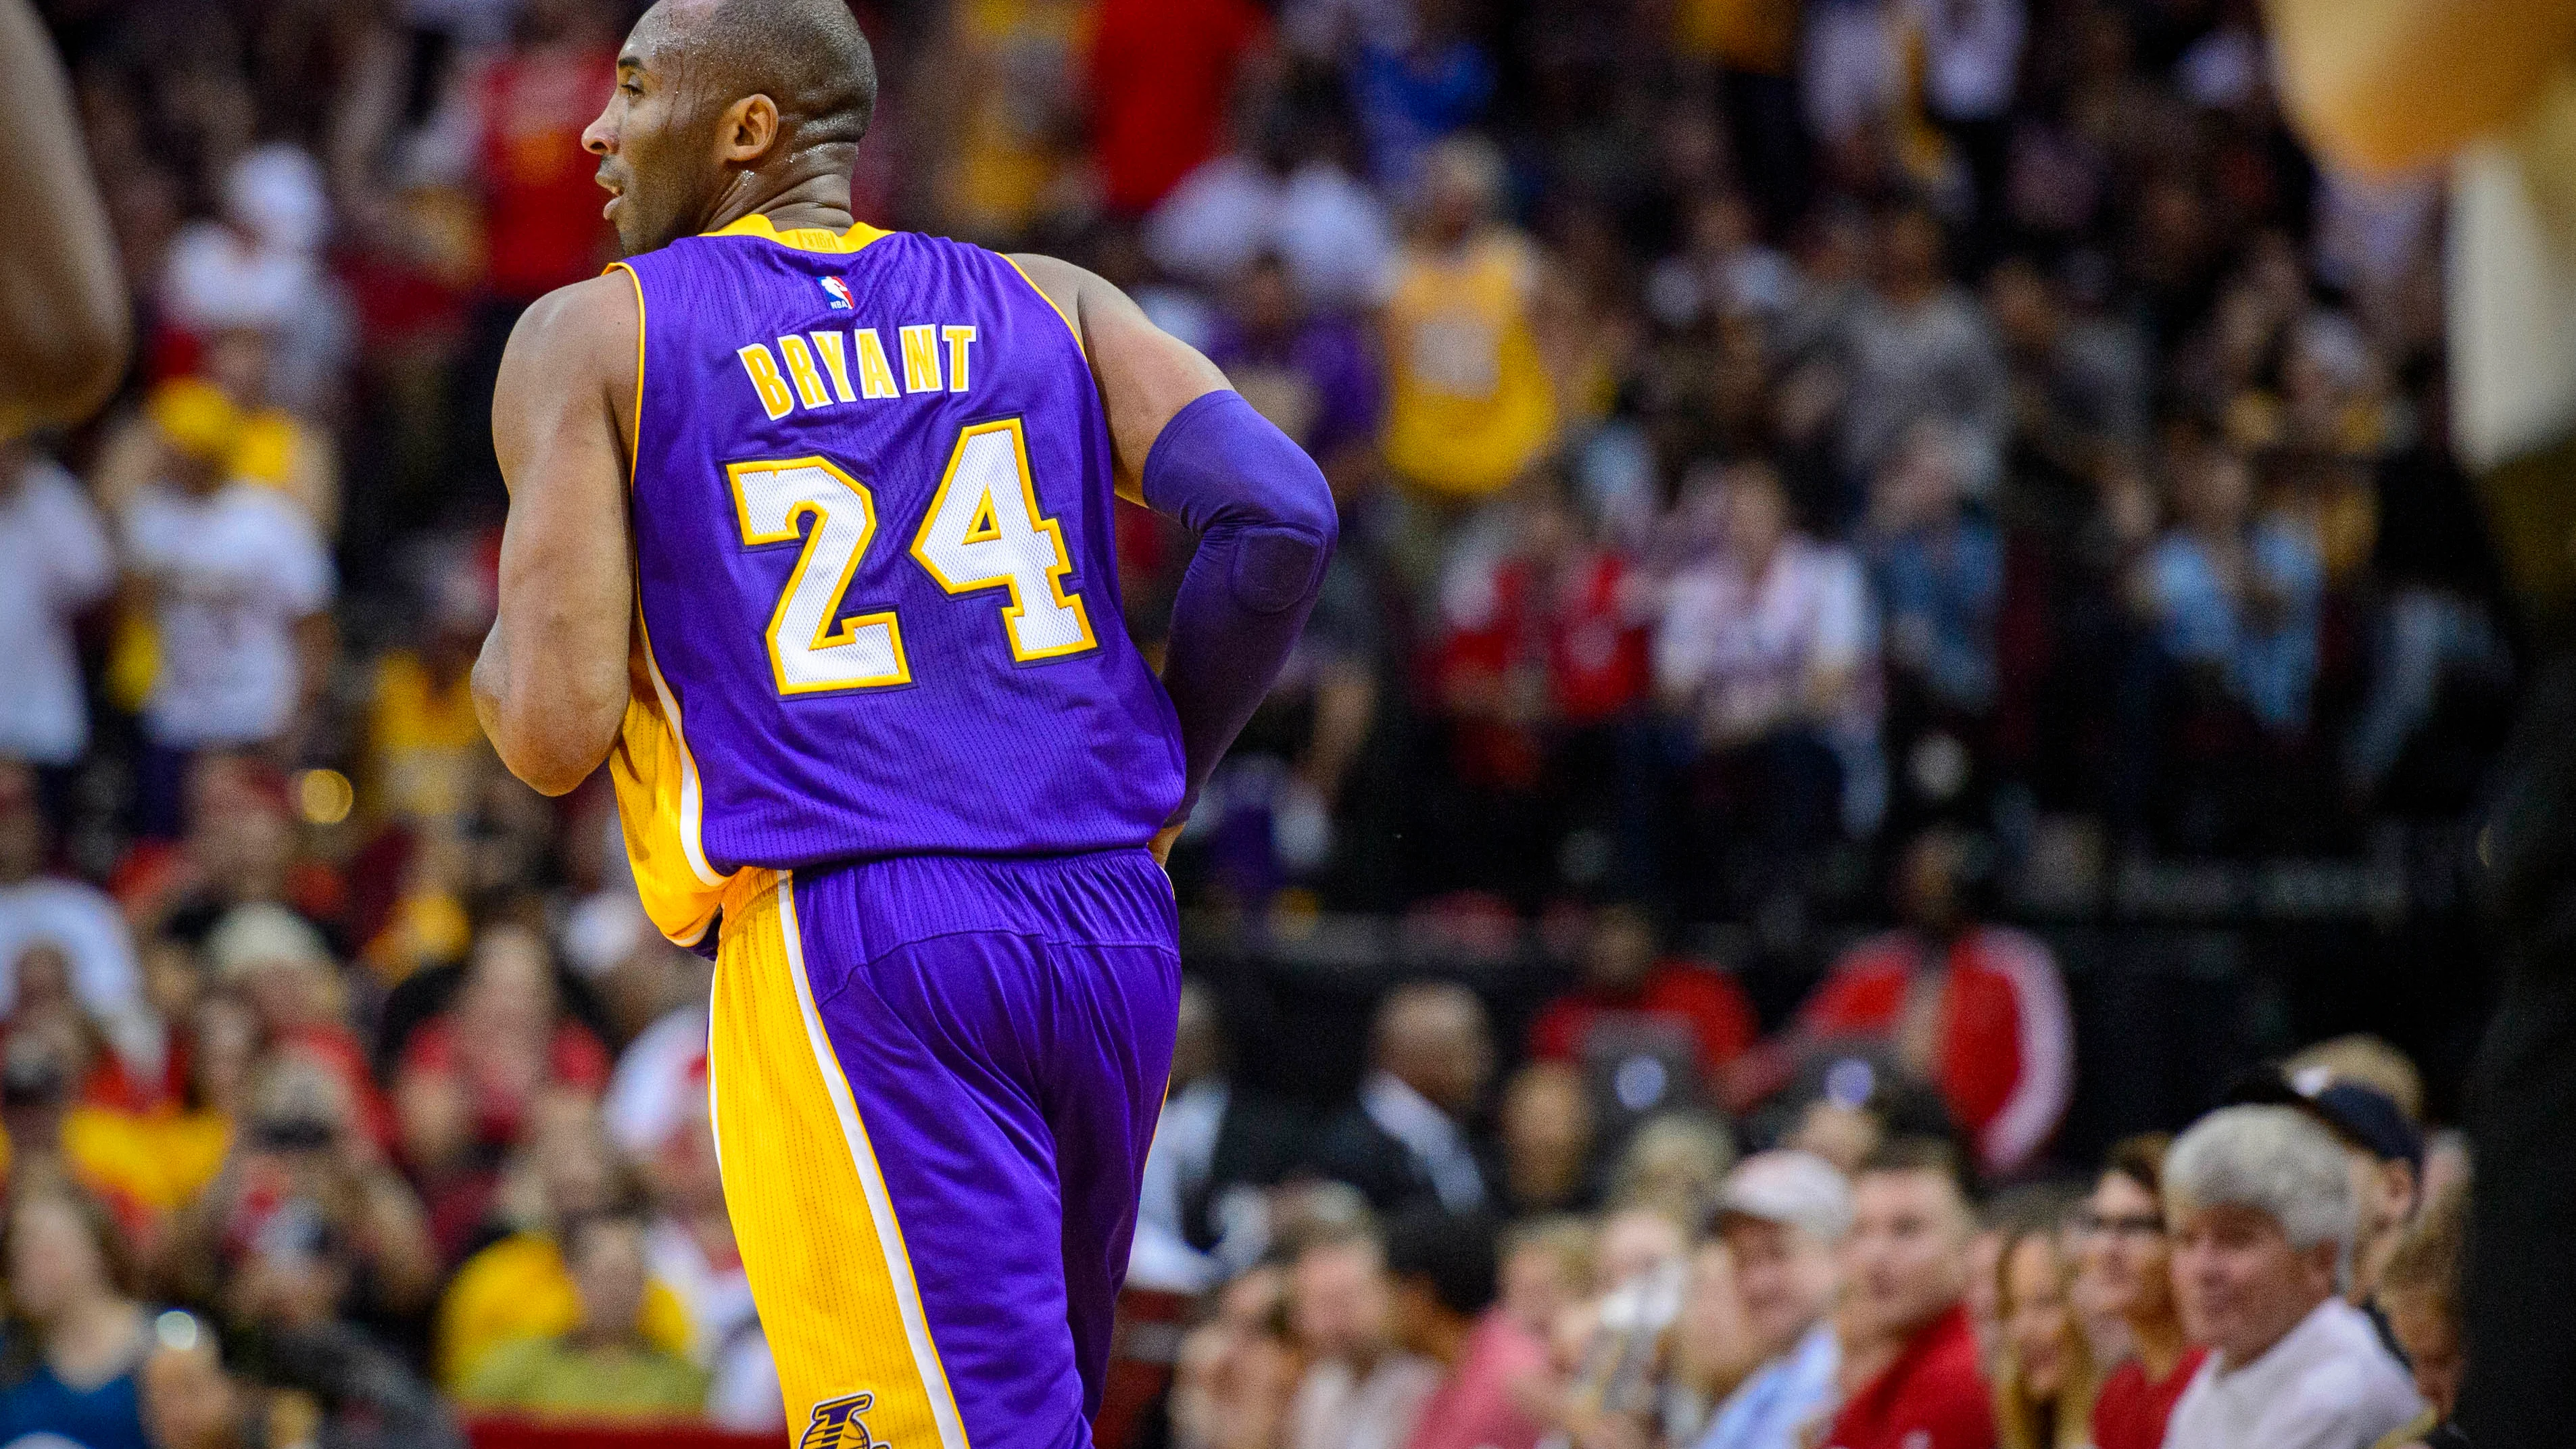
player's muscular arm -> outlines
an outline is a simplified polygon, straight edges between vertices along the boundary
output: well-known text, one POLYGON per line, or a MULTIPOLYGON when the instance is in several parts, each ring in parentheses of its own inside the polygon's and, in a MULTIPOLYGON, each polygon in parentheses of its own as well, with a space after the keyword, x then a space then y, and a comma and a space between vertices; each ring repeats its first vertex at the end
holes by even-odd
POLYGON ((2481 134, 2511 127, 2526 115, 2548 81, 2576 57, 2576 0, 2266 0, 2286 99, 2308 136, 2343 165, 2387 172, 2436 161, 2481 134))
POLYGON ((505 350, 494 397, 493 439, 511 498, 500 554, 498 615, 472 674, 476 708, 488 738, 511 773, 546 795, 560 795, 578 786, 604 760, 615 740, 629 696, 628 665, 633 598, 633 559, 626 490, 639 321, 633 284, 624 273, 613 273, 549 293, 520 319, 505 350))
POLYGON ((28 0, 0 0, 0 174, 9 178, 9 205, 0 211, 0 437, 34 425, 74 423, 86 417, 115 386, 125 369, 130 329, 129 308, 104 209, 89 169, 66 83, 49 38, 28 0))
POLYGON ((1313 461, 1227 387, 1223 373, 1192 348, 1163 333, 1120 291, 1080 268, 1047 257, 1023 257, 1014 260, 1077 326, 1107 411, 1120 493, 1178 519, 1201 539, 1175 599, 1162 679, 1181 726, 1187 787, 1176 823, 1278 675, 1314 603, 1338 529, 1330 488, 1313 461))
POLYGON ((1111 432, 1120 495, 1144 504, 1142 476, 1147 457, 1167 424, 1184 408, 1202 396, 1230 386, 1223 372, 1195 349, 1159 329, 1126 294, 1085 269, 1052 257, 1024 254, 1011 259, 1077 327, 1104 403, 1111 432))

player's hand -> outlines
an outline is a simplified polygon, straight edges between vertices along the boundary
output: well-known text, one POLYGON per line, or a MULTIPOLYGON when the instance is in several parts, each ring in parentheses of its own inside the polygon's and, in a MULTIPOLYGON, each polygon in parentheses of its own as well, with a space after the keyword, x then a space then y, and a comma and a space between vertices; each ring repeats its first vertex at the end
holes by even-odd
POLYGON ((1150 841, 1148 849, 1158 865, 1168 869, 1168 857, 1175 842, 1183 831, 1186 822, 1174 822, 1161 828, 1150 841))

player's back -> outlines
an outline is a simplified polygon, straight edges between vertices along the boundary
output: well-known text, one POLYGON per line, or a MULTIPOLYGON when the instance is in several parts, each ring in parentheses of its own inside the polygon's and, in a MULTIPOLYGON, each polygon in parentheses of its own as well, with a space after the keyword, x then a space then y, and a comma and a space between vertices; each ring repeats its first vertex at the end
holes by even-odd
POLYGON ((702 935, 733 872, 917 854, 1048 855, 1143 845, 1182 798, 1181 752, 1171 704, 1125 634, 1114 569, 1112 453, 1100 398, 1070 324, 1008 260, 980 248, 910 233, 777 231, 759 216, 629 260, 643 304, 632 506, 640 619, 634 695, 612 764, 641 893, 658 926, 682 941, 702 935))

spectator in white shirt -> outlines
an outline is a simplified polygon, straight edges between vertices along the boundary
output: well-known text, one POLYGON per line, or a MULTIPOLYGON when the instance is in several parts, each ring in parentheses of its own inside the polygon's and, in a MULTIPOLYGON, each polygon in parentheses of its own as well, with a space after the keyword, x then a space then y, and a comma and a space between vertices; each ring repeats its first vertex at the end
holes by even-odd
POLYGON ((2010 138, 2008 113, 2014 99, 2027 26, 2023 0, 1913 0, 1913 18, 1922 35, 1924 96, 1930 116, 1946 130, 1972 183, 1975 207, 1972 235, 1982 261, 2001 232, 2010 138))
POLYGON ((1280 113, 1263 119, 1257 142, 1208 160, 1185 177, 1145 220, 1142 242, 1153 261, 1168 272, 1212 287, 1229 283, 1262 254, 1275 252, 1284 262, 1304 304, 1318 311, 1360 311, 1377 302, 1394 259, 1394 233, 1382 201, 1340 165, 1331 132, 1280 113))
POLYGON ((2240 1106, 2213 1112, 2176 1141, 2165 1166, 2167 1220, 2174 1225, 2173 1274, 2178 1305, 2189 1337, 2211 1348, 2169 1419, 2165 1449, 2363 1449, 2416 1417, 2424 1407, 2405 1371, 2383 1347, 2369 1319, 2337 1294, 2351 1261, 2359 1215, 2343 1150, 2314 1120, 2292 1107, 2240 1106))
POLYGON ((1712 555, 1674 578, 1655 640, 1655 671, 1659 689, 1696 722, 1703 743, 1722 749, 1787 729, 1875 715, 1862 675, 1875 656, 1869 599, 1859 563, 1847 550, 1819 542, 1796 528, 1778 475, 1766 464, 1748 463, 1728 469, 1720 483, 1722 544, 1712 555))
POLYGON ((12 662, 9 688, 0 692, 0 755, 44 766, 68 766, 82 755, 89 735, 81 679, 71 625, 78 613, 104 596, 114 583, 114 563, 104 525, 77 481, 18 441, 0 442, 0 657, 12 662))
POLYGON ((239 413, 209 384, 164 387, 154 398, 153 415, 166 445, 162 479, 139 490, 121 519, 127 567, 136 591, 148 601, 158 638, 158 672, 143 708, 144 731, 153 750, 143 766, 141 824, 146 834, 174 834, 185 759, 194 750, 264 746, 289 733, 320 680, 328 645, 327 609, 335 587, 332 566, 311 521, 294 501, 274 490, 227 476, 226 463, 238 436, 239 413))
POLYGON ((1814 0, 1803 17, 1799 65, 1801 111, 1808 130, 1820 147, 1848 152, 1901 104, 1905 89, 1904 67, 1900 62, 1905 45, 1887 5, 1877 0, 1814 0))
POLYGON ((38 948, 52 948, 63 957, 73 998, 103 1029, 120 1053, 137 1060, 159 1042, 143 994, 140 970, 125 918, 106 894, 85 883, 44 873, 48 834, 38 806, 33 772, 25 765, 0 760, 0 1018, 6 1018, 17 1004, 20 961, 38 948))
POLYGON ((305 408, 321 403, 350 348, 349 309, 321 256, 332 222, 329 192, 321 163, 292 143, 274 142, 241 154, 222 180, 220 217, 193 222, 172 239, 158 291, 165 321, 202 339, 231 328, 250 328, 273 334, 276 346, 274 389, 279 402, 305 408))
POLYGON ((1944 120, 1999 118, 2008 111, 2014 98, 2026 31, 2024 0, 1914 0, 1911 12, 1923 38, 1925 99, 1936 118, 1944 120))
POLYGON ((1777 1150, 1750 1157, 1736 1167, 1721 1192, 1715 1229, 1730 1255, 1746 1325, 1764 1359, 1713 1412, 1698 1449, 1794 1449, 1833 1408, 1843 1356, 1831 1317, 1842 1287, 1839 1253, 1854 1217, 1849 1185, 1838 1171, 1822 1159, 1797 1150, 1777 1150))
POLYGON ((1289 1406, 1286 1449, 1398 1449, 1409 1441, 1427 1401, 1440 1383, 1441 1369, 1435 1361, 1405 1352, 1395 1341, 1393 1290, 1380 1241, 1365 1231, 1347 1230, 1312 1241, 1299 1252, 1291 1271, 1289 1322, 1310 1363, 1289 1406))
POLYGON ((1703 847, 1738 857, 1720 876, 1756 884, 1789 878, 1838 827, 1864 830, 1875 824, 1885 790, 1876 741, 1879 706, 1876 624, 1861 565, 1847 548, 1820 543, 1794 528, 1780 479, 1766 464, 1750 463, 1729 468, 1718 485, 1721 543, 1706 559, 1681 571, 1670 585, 1654 643, 1654 677, 1667 706, 1689 722, 1700 750, 1692 818, 1718 831, 1703 847))

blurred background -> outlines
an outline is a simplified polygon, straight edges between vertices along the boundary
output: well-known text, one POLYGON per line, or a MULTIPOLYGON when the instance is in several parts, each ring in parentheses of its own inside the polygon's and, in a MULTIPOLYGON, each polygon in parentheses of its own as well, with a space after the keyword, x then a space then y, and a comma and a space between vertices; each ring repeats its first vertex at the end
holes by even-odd
MULTIPOLYGON (((2446 435, 2438 185, 2359 183, 2316 165, 2287 129, 2246 0, 862 0, 884 90, 855 184, 863 219, 1071 258, 1125 288, 1319 459, 1342 507, 1343 543, 1299 655, 1207 793, 1173 860, 1193 978, 1181 1061, 1138 1256, 1164 1330, 1124 1340, 1116 1436, 1176 1433, 1153 1400, 1195 1297, 1256 1260, 1319 1180, 1401 1207, 1365 1103, 1389 1074, 1452 1118, 1473 1162, 1430 1172, 1448 1208, 1590 1209, 1639 1171, 1711 1186, 1736 1151, 1796 1140, 1850 1166, 1891 1123, 1952 1135, 1995 1182, 2045 1181, 2210 1108, 2238 1070, 2331 1037, 2403 1063, 2420 1126, 2452 1123, 2488 1001, 2488 961, 2462 895, 2468 816, 2516 695, 2518 638, 2446 435)), ((628 0, 48 0, 141 325, 131 376, 96 422, 0 454, 0 969, 13 1355, 122 1370, 125 1398, 72 1425, 1 1362, 0 1438, 47 1429, 92 1448, 449 1442, 464 1408, 784 1426, 715 1182, 703 1094, 707 967, 654 934, 635 901, 605 780, 550 801, 510 780, 478 734, 466 676, 491 614, 503 493, 487 430, 499 350, 521 308, 612 256, 580 134, 607 96, 628 0), (109 1310, 149 1303, 156 1353, 119 1360, 109 1310)), ((1152 648, 1191 545, 1169 522, 1128 510, 1118 552, 1128 628, 1152 648)))

